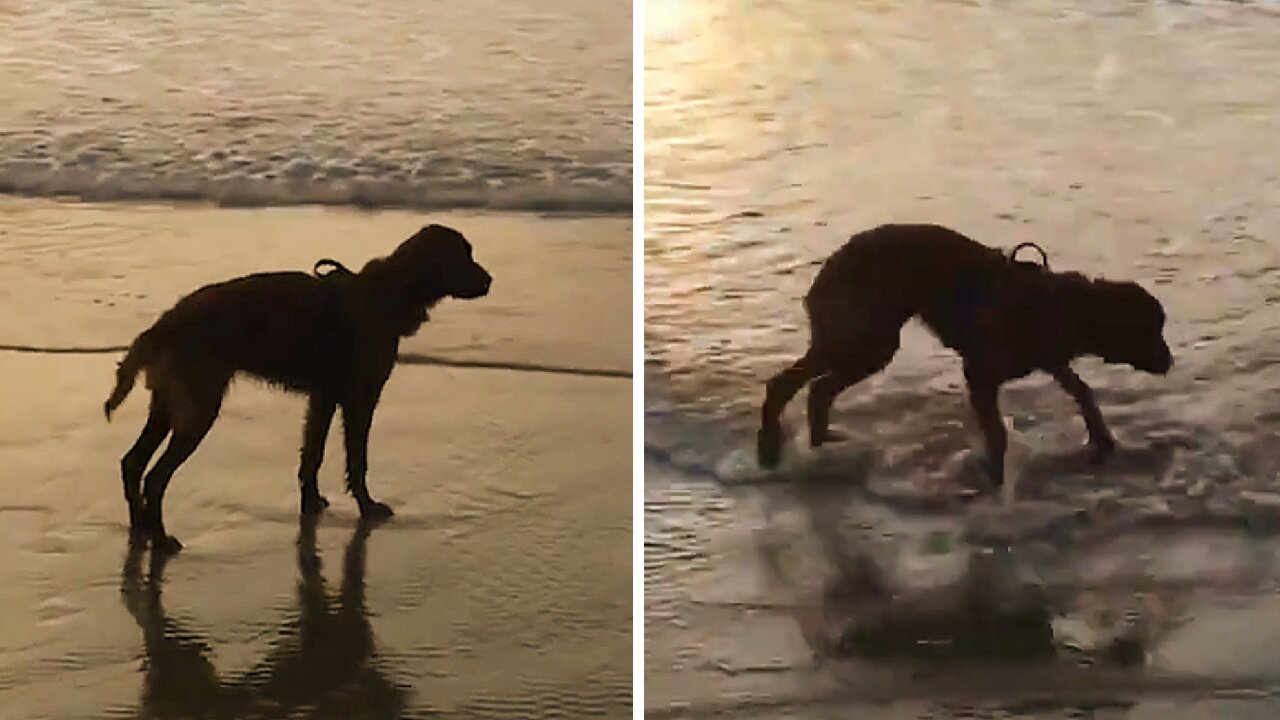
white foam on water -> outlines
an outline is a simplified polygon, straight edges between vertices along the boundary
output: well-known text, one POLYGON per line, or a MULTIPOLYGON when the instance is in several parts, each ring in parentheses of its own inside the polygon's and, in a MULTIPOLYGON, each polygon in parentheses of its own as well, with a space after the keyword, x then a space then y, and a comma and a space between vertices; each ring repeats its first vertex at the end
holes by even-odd
MULTIPOLYGON (((730 485, 744 485, 809 478, 838 476, 847 473, 850 483, 864 478, 875 452, 855 441, 830 443, 814 449, 809 445, 807 429, 783 427, 782 460, 777 467, 770 469, 762 468, 757 461, 755 445, 734 447, 715 463, 714 474, 720 482, 730 485)), ((841 428, 833 425, 833 430, 844 432, 841 428)))
POLYGON ((381 3, 301 2, 154 5, 143 0, 112 3, 72 0, 60 4, 20 3, 0 11, 0 88, 0 192, 101 200, 151 199, 200 200, 238 207, 316 203, 372 207, 467 208, 543 211, 625 212, 631 205, 630 16, 580 0, 544 7, 541 3, 491 0, 461 4, 399 0, 381 3))

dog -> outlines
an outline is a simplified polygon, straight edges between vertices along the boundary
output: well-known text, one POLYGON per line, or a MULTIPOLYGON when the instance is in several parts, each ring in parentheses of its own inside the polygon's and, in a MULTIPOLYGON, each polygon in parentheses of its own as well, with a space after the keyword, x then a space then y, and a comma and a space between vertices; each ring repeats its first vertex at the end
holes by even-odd
POLYGON ((400 339, 414 334, 428 319, 428 312, 444 298, 474 299, 488 295, 493 277, 473 259, 471 245, 460 232, 440 225, 425 226, 388 256, 371 260, 357 273, 328 258, 317 262, 313 272, 262 272, 203 287, 181 299, 132 342, 119 366, 116 385, 103 407, 108 420, 132 389, 138 374, 144 371, 151 395, 149 416, 137 440, 120 461, 132 535, 163 551, 177 551, 182 545, 165 531, 161 502, 174 472, 189 458, 214 424, 230 381, 238 374, 256 377, 282 389, 309 396, 299 470, 302 515, 317 514, 329 505, 318 489, 317 478, 332 417, 342 407, 346 461, 346 483, 364 519, 391 517, 392 509, 371 497, 366 486, 368 437, 375 408, 396 361, 400 339), (166 436, 170 443, 149 471, 145 469, 166 436))
POLYGON ((803 386, 809 384, 808 417, 811 447, 843 439, 829 428, 830 409, 839 393, 885 368, 899 349, 901 326, 916 317, 947 347, 960 354, 970 402, 984 437, 987 469, 996 488, 1002 486, 1007 434, 997 403, 1000 385, 1039 370, 1049 374, 1076 402, 1086 425, 1093 463, 1100 465, 1115 452, 1116 444, 1094 399, 1092 389, 1069 367, 1074 358, 1093 356, 1151 374, 1167 375, 1174 360, 1162 333, 1166 318, 1161 302, 1136 283, 1089 278, 1076 272, 1052 272, 1041 248, 1041 264, 1016 260, 1018 249, 1035 244, 1025 243, 1007 254, 942 226, 930 224, 887 224, 854 235, 823 264, 804 300, 812 335, 807 353, 767 381, 757 440, 759 465, 773 469, 781 460, 782 441, 781 413, 803 386))

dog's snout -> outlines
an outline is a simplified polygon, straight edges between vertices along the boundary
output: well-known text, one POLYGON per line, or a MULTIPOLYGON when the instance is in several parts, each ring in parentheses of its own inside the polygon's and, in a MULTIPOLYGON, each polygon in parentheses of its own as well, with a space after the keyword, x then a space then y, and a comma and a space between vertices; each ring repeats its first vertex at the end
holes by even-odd
POLYGON ((462 277, 466 278, 461 282, 453 293, 455 297, 466 299, 475 299, 487 295, 492 285, 492 276, 482 267, 478 265, 473 265, 472 269, 462 277))
POLYGON ((1162 346, 1157 354, 1156 361, 1152 364, 1151 371, 1158 374, 1166 374, 1173 368, 1174 360, 1171 351, 1167 346, 1162 346))

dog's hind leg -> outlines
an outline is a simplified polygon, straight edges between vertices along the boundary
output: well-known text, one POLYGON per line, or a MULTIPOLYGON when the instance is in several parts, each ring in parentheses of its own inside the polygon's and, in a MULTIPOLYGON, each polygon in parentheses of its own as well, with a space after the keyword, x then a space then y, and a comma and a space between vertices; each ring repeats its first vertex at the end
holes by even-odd
POLYGON ((767 381, 765 398, 761 408, 761 424, 757 437, 757 458, 760 465, 766 468, 776 467, 780 460, 782 442, 780 417, 786 406, 807 382, 816 375, 812 351, 795 361, 790 367, 776 374, 767 381))
POLYGON ((390 517, 393 513, 389 506, 372 499, 367 488, 367 447, 375 402, 365 401, 343 402, 343 421, 346 462, 347 488, 357 501, 362 518, 371 519, 380 519, 390 517))
POLYGON ((1050 372, 1060 387, 1074 399, 1078 406, 1088 433, 1089 443, 1092 447, 1091 459, 1097 465, 1104 463, 1116 450, 1116 442, 1105 422, 1094 397, 1092 389, 1068 366, 1050 372))
POLYGON ((204 385, 198 390, 171 394, 172 399, 169 404, 173 433, 168 445, 144 479, 144 491, 146 506, 146 528, 151 537, 153 551, 175 552, 181 549, 181 543, 166 533, 163 520, 162 503, 168 485, 179 466, 188 459, 205 437, 217 418, 228 379, 223 379, 204 385))
POLYGON ((153 393, 150 405, 149 415, 137 440, 127 453, 121 459, 121 469, 125 497, 128 504, 131 534, 136 538, 144 531, 145 509, 141 488, 143 475, 152 457, 170 431, 171 427, 167 412, 162 402, 153 393))
POLYGON ((307 410, 299 471, 301 498, 301 514, 312 515, 319 513, 330 504, 321 494, 318 489, 318 473, 323 461, 325 445, 336 405, 330 398, 320 395, 314 395, 310 398, 307 410))
POLYGON ((830 412, 835 399, 840 393, 885 368, 896 354, 900 343, 898 331, 896 330, 856 341, 849 350, 845 350, 838 359, 831 363, 831 371, 817 378, 810 384, 808 400, 808 417, 811 447, 817 447, 828 442, 838 441, 843 438, 830 430, 830 412))

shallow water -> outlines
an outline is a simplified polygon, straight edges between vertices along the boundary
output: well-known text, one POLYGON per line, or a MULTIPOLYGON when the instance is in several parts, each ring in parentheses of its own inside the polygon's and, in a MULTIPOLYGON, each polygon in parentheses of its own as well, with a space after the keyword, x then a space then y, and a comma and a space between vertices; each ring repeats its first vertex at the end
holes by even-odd
MULTIPOLYGON (((1132 542, 1176 568, 1190 563, 1176 538, 1199 548, 1202 532, 1222 533, 1250 547, 1275 531, 1279 371, 1274 334, 1280 327, 1280 217, 1273 212, 1280 195, 1280 38, 1274 5, 1264 3, 934 2, 839 4, 657 1, 646 4, 646 570, 649 707, 688 703, 691 715, 718 694, 779 695, 779 715, 823 695, 821 674, 788 660, 736 675, 717 667, 782 642, 781 657, 808 658, 795 618, 765 620, 747 609, 702 613, 700 589, 706 577, 728 604, 747 601, 764 561, 746 529, 756 527, 813 567, 796 583, 810 593, 832 574, 831 548, 871 554, 899 574, 930 566, 928 547, 1033 547, 1069 566, 1093 564, 1106 542, 1132 542), (1161 299, 1171 319, 1166 333, 1178 362, 1168 378, 1148 377, 1088 360, 1078 364, 1125 450, 1107 470, 1090 469, 1078 449, 1085 436, 1070 400, 1039 378, 1006 387, 1001 404, 1014 432, 1011 468, 1016 496, 960 503, 953 491, 969 475, 972 438, 957 360, 914 324, 903 331, 902 349, 888 371, 843 394, 832 416, 853 441, 813 455, 804 449, 802 399, 791 405, 792 453, 779 473, 756 472, 750 449, 763 381, 802 352, 808 340, 800 300, 821 261, 854 232, 890 221, 938 221, 995 246, 1038 241, 1057 267, 1140 281, 1161 299), (795 483, 824 489, 797 517, 770 508, 808 497, 795 483), (1174 541, 1143 536, 1155 527, 1173 533, 1174 541)), ((1188 575, 1187 585, 1214 590, 1214 565, 1254 551, 1231 551, 1188 575)), ((1231 593, 1268 594, 1271 574, 1235 574, 1231 593)), ((1120 597, 1140 594, 1132 579, 1105 583, 1120 597)), ((1032 553, 1014 566, 1039 572, 1045 559, 1032 553)), ((1140 680, 1119 690, 1142 695, 1140 680)))
POLYGON ((389 1, 163 3, 146 0, 46 2, 13 0, 0 4, 0 191, 73 195, 88 199, 147 198, 201 199, 236 205, 311 203, 460 208, 629 212, 631 199, 631 7, 625 2, 560 1, 553 4, 487 0, 469 3, 389 1))

